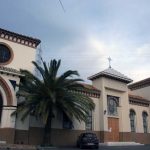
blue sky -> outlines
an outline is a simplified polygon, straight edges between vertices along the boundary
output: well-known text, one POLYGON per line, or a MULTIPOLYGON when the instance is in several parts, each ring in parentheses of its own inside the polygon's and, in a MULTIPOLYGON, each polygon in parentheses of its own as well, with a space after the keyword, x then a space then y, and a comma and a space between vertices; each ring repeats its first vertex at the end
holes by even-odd
POLYGON ((61 0, 66 10, 64 13, 58 0, 1 0, 0 11, 0 27, 6 29, 23 34, 35 37, 41 39, 42 43, 41 45, 43 53, 43 58, 47 61, 54 58, 62 60, 62 72, 69 69, 78 70, 82 78, 86 80, 87 77, 109 67, 107 58, 110 56, 112 59, 112 67, 136 81, 150 76, 150 65, 149 61, 150 53, 150 1, 148 0, 71 0, 61 0))

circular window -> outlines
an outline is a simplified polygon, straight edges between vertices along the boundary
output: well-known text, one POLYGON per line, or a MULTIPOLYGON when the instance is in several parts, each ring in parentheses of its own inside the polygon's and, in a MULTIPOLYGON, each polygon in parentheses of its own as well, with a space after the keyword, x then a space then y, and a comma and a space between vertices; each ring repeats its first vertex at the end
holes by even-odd
POLYGON ((12 53, 10 49, 5 45, 4 44, 0 44, 0 64, 7 64, 11 61, 12 57, 12 53))

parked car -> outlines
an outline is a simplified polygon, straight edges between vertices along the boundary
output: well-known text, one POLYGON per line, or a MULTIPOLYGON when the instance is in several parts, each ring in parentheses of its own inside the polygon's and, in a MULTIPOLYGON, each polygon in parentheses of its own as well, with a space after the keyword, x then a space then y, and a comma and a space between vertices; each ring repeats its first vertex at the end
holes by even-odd
POLYGON ((83 133, 78 137, 77 142, 77 147, 81 148, 88 147, 94 148, 98 149, 99 147, 99 141, 95 133, 85 132, 87 133, 83 133))

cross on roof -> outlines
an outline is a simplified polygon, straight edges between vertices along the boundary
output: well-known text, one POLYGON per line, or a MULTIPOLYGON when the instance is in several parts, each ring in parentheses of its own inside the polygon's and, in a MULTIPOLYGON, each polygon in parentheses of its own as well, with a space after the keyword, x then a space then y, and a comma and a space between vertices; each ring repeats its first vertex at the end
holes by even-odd
POLYGON ((111 61, 112 61, 111 57, 108 57, 109 64, 109 68, 111 68, 111 61))

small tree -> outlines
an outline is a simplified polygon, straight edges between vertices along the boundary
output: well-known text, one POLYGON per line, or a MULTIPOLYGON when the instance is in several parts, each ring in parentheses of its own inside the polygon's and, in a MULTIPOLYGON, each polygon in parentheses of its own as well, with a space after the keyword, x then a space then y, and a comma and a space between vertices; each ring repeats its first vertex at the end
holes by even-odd
POLYGON ((51 144, 51 138, 50 140, 52 118, 56 117, 55 116, 54 110, 60 111, 61 112, 65 114, 69 119, 75 118, 79 121, 86 121, 86 118, 88 114, 89 110, 93 110, 95 106, 93 102, 88 96, 84 95, 77 91, 84 90, 86 90, 86 88, 82 86, 79 82, 84 80, 77 78, 73 79, 73 76, 79 76, 78 72, 76 71, 69 70, 62 74, 63 75, 58 76, 58 72, 61 62, 60 60, 56 61, 57 60, 50 60, 52 61, 48 64, 42 60, 42 66, 40 66, 35 62, 33 62, 36 68, 39 72, 41 76, 41 79, 35 76, 30 72, 26 70, 21 70, 22 74, 26 75, 21 79, 21 81, 19 86, 19 90, 18 94, 20 94, 25 97, 25 101, 20 102, 18 105, 16 113, 22 112, 22 120, 26 118, 31 112, 35 117, 42 118, 43 122, 45 126, 43 142, 43 144, 51 144))

